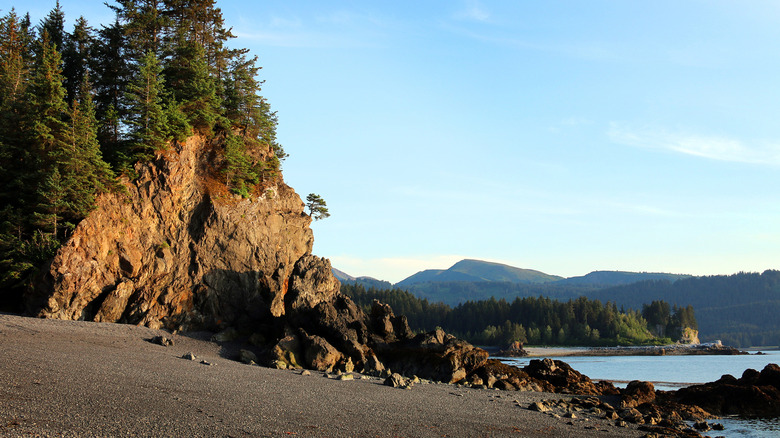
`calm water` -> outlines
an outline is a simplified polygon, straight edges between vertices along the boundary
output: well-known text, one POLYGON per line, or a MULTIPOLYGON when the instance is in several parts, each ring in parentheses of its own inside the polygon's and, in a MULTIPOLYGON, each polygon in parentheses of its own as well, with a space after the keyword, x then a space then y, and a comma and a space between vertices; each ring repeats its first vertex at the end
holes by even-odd
MULTIPOLYGON (((617 386, 625 387, 630 380, 640 380, 653 382, 656 389, 671 390, 695 384, 715 381, 725 374, 730 374, 739 378, 747 367, 761 371, 769 363, 780 364, 780 351, 766 351, 767 355, 729 356, 614 356, 604 357, 570 356, 563 357, 549 356, 555 359, 559 359, 571 365, 574 369, 596 381, 601 380, 611 381, 617 386)), ((726 427, 725 431, 711 431, 706 434, 732 438, 753 437, 780 437, 780 420, 746 420, 731 418, 716 420, 726 427)), ((526 366, 533 358, 501 358, 503 362, 521 367, 526 366)))

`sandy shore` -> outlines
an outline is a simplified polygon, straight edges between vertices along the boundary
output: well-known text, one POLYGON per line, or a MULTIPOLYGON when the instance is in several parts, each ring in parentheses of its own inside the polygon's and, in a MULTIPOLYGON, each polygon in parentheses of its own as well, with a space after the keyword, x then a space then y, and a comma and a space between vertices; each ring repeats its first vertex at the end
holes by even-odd
POLYGON ((110 436, 265 437, 287 436, 326 437, 431 437, 504 436, 537 437, 570 436, 627 437, 644 435, 637 430, 616 427, 609 420, 557 418, 525 408, 533 401, 562 398, 556 394, 481 390, 441 384, 419 384, 408 390, 386 387, 378 378, 340 381, 316 372, 304 377, 299 372, 250 366, 225 358, 227 353, 203 336, 174 335, 175 346, 161 347, 146 340, 163 332, 127 325, 34 319, 0 314, 0 436, 110 436), (189 351, 212 366, 180 358, 189 351))

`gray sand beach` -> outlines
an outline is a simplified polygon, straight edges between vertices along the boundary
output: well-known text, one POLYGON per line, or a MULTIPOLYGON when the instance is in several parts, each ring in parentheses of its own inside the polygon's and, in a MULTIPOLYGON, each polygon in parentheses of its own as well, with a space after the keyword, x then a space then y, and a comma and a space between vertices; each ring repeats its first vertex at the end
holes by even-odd
POLYGON ((615 427, 611 421, 594 418, 559 418, 526 409, 530 402, 564 397, 557 394, 484 390, 441 384, 418 384, 407 390, 384 386, 380 378, 340 380, 317 371, 306 377, 299 372, 246 365, 226 358, 229 354, 205 335, 174 335, 147 328, 117 324, 47 320, 0 314, 0 436, 20 436, 111 437, 115 436, 260 437, 294 436, 313 437, 463 437, 502 436, 525 437, 628 437, 645 435, 636 429, 615 427), (176 344, 167 348, 147 341, 160 333, 173 338, 176 344), (190 351, 198 357, 195 361, 181 358, 190 351))

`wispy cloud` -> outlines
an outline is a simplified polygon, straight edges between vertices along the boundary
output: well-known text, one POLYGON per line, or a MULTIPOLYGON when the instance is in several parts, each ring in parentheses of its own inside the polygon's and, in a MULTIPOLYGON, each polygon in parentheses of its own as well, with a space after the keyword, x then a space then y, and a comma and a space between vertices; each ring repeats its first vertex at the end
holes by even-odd
POLYGON ((780 166, 780 143, 761 141, 750 143, 735 139, 715 136, 706 136, 693 134, 669 132, 663 129, 655 129, 645 128, 637 129, 613 122, 607 132, 608 137, 614 142, 631 146, 659 150, 665 150, 683 154, 721 161, 780 166))
POLYGON ((234 29, 234 33, 243 40, 249 40, 265 45, 279 47, 320 48, 359 48, 376 46, 376 41, 380 35, 379 29, 384 29, 381 21, 372 16, 358 14, 347 11, 338 11, 330 13, 307 17, 295 16, 272 16, 263 21, 242 19, 241 24, 234 29))
POLYGON ((491 15, 479 1, 469 1, 460 10, 456 12, 455 17, 456 19, 463 20, 483 22, 489 22, 491 15))

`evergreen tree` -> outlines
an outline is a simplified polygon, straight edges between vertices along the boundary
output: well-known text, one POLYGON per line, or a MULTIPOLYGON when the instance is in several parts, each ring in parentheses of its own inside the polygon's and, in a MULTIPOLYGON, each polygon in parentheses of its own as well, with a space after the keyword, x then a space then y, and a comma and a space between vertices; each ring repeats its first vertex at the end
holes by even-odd
POLYGON ((122 24, 126 41, 126 50, 130 59, 141 61, 150 51, 159 57, 161 53, 162 35, 168 24, 167 20, 161 9, 162 0, 114 0, 116 5, 107 5, 116 13, 117 21, 122 24))
POLYGON ((80 17, 75 24, 73 32, 66 35, 62 54, 63 60, 63 73, 68 103, 74 100, 85 77, 89 72, 89 63, 92 58, 92 50, 94 42, 94 32, 83 17, 80 17))
POLYGON ((31 107, 26 120, 32 148, 36 153, 36 158, 40 164, 38 168, 45 172, 53 170, 54 164, 66 160, 71 142, 67 121, 68 113, 68 107, 65 100, 65 92, 61 70, 61 58, 53 43, 48 39, 48 33, 44 31, 38 44, 33 73, 27 97, 31 107))
POLYGON ((326 218, 330 216, 326 203, 323 198, 319 195, 312 193, 307 196, 307 200, 306 207, 309 208, 310 215, 314 220, 318 220, 326 218))
POLYGON ((77 97, 73 102, 71 109, 71 120, 73 147, 74 153, 68 165, 71 169, 76 182, 70 188, 69 197, 77 221, 84 217, 94 208, 94 201, 97 194, 107 192, 117 187, 114 173, 108 164, 103 160, 97 136, 98 128, 98 123, 95 116, 95 110, 88 73, 82 80, 77 97))
POLYGON ((10 208, 19 208, 21 203, 25 201, 20 195, 22 189, 30 184, 30 172, 33 168, 28 165, 30 158, 30 150, 27 144, 23 121, 28 110, 26 94, 30 73, 29 65, 31 61, 29 42, 23 25, 13 9, 10 13, 0 19, 0 203, 10 215, 10 208))
POLYGON ((158 59, 154 52, 149 51, 141 61, 138 75, 135 80, 128 88, 127 98, 128 102, 129 146, 130 156, 136 159, 148 159, 155 152, 165 148, 169 139, 168 129, 165 109, 162 97, 164 93, 162 70, 158 59))
POLYGON ((225 165, 222 171, 225 176, 226 184, 229 190, 244 197, 249 197, 249 187, 258 183, 258 176, 253 169, 249 158, 246 154, 246 145, 237 135, 229 134, 225 141, 225 151, 224 153, 225 165))
POLYGON ((214 127, 221 115, 221 105, 216 92, 216 83, 213 77, 209 75, 209 69, 206 63, 204 48, 195 41, 181 40, 175 47, 171 56, 166 65, 164 72, 166 83, 171 91, 173 99, 181 104, 181 109, 192 126, 207 135, 211 135, 214 127))
POLYGON ((40 25, 40 34, 48 33, 50 42, 54 44, 57 51, 62 53, 66 36, 64 28, 65 18, 64 12, 60 5, 59 0, 57 0, 55 7, 42 21, 40 25))
POLYGON ((101 28, 94 46, 94 55, 91 70, 99 73, 94 80, 96 117, 99 121, 98 137, 108 161, 118 167, 120 163, 126 163, 131 159, 125 152, 121 137, 122 131, 122 121, 127 113, 124 93, 126 86, 130 79, 130 72, 125 45, 124 28, 117 19, 111 26, 101 28))

